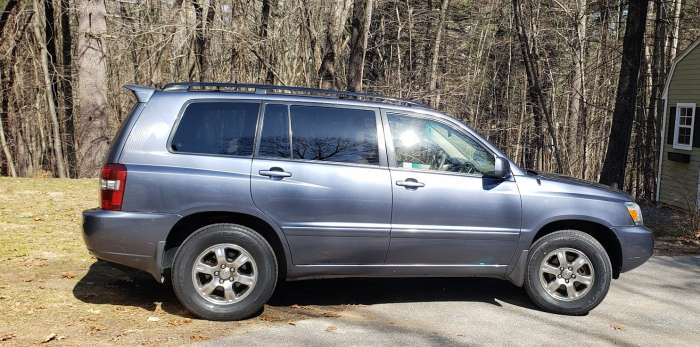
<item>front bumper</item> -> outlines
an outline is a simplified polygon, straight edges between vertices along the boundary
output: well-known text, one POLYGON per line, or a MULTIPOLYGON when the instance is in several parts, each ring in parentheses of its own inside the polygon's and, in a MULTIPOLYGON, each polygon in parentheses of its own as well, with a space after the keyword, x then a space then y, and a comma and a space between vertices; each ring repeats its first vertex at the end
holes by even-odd
POLYGON ((146 213, 134 212, 110 211, 98 209, 91 209, 83 212, 83 239, 89 251, 97 258, 148 272, 159 281, 161 276, 161 258, 167 235, 181 216, 170 214, 146 213))
POLYGON ((620 272, 624 272, 629 271, 641 265, 649 259, 653 255, 654 243, 653 232, 649 229, 643 226, 627 226, 623 227, 615 227, 614 230, 620 242, 622 251, 622 264, 620 272))

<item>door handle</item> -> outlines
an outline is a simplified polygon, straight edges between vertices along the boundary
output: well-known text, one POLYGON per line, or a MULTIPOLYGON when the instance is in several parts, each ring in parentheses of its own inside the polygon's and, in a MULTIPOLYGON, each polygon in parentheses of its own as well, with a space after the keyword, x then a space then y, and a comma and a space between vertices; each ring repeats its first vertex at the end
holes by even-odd
POLYGON ((290 177, 293 175, 289 172, 285 172, 282 168, 277 167, 273 167, 268 170, 260 170, 259 173, 260 175, 269 177, 274 178, 283 178, 290 177))
POLYGON ((416 179, 410 178, 407 179, 402 181, 403 180, 398 180, 396 181, 396 185, 405 187, 411 189, 415 189, 420 188, 425 186, 425 184, 421 182, 418 182, 416 179))

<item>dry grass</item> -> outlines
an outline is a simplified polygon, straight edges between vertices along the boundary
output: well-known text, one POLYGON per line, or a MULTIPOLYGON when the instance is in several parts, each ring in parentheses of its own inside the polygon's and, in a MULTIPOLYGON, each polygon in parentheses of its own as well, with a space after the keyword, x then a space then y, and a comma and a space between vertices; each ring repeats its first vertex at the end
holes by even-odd
POLYGON ((320 315, 337 309, 329 306, 320 308, 289 305, 267 306, 261 315, 243 322, 211 322, 194 319, 180 306, 169 288, 159 285, 147 274, 115 268, 90 256, 83 245, 81 233, 81 211, 97 205, 97 180, 31 179, 0 178, 0 308, 0 345, 25 345, 38 344, 48 338, 51 345, 175 345, 208 339, 261 325, 320 315))

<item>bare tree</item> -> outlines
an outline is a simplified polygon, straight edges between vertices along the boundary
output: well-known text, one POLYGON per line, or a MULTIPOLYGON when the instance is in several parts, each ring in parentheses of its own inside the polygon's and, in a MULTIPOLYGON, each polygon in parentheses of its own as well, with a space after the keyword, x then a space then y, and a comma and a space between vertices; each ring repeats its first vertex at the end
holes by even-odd
POLYGON ((363 77, 365 56, 373 6, 373 0, 354 0, 352 20, 352 32, 350 42, 350 53, 348 65, 348 90, 353 91, 362 91, 362 81, 363 77))
POLYGON ((275 80, 275 76, 273 71, 274 59, 273 49, 269 42, 270 38, 269 31, 275 5, 275 0, 263 0, 262 3, 261 15, 260 36, 266 52, 263 58, 267 60, 261 62, 261 69, 264 73, 265 82, 269 84, 273 84, 275 80))
MULTIPOLYGON (((535 118, 535 124, 541 121, 543 117, 546 121, 547 129, 552 141, 553 150, 558 170, 564 170, 569 166, 565 166, 561 158, 556 133, 551 116, 541 84, 537 62, 537 58, 531 49, 527 30, 522 21, 522 10, 519 0, 512 0, 515 25, 517 29, 517 33, 520 43, 522 55, 527 77, 528 87, 528 97, 532 103, 532 111, 535 118)), ((533 146, 540 146, 542 145, 533 142, 533 146)), ((540 137, 538 135, 535 139, 540 137)))
POLYGON ((66 166, 64 162, 65 158, 63 154, 63 146, 61 140, 61 135, 56 108, 56 104, 54 96, 54 86, 50 71, 50 57, 47 46, 44 28, 45 22, 38 12, 43 7, 39 5, 39 0, 33 0, 34 18, 34 23, 33 27, 35 38, 39 44, 41 52, 40 54, 41 66, 43 74, 44 91, 53 133, 53 149, 55 153, 56 172, 59 178, 65 178, 67 175, 66 166))
POLYGON ((673 21, 671 44, 669 51, 670 56, 668 60, 672 62, 675 58, 678 50, 679 35, 680 27, 680 18, 683 5, 683 0, 676 0, 673 2, 674 6, 674 14, 672 19, 673 21))
POLYGON ((600 182, 612 186, 623 187, 633 121, 636 110, 637 86, 638 85, 648 5, 648 0, 630 0, 627 14, 625 34, 623 45, 622 63, 620 69, 616 100, 612 118, 612 125, 609 137, 608 147, 600 177, 600 182))
MULTIPOLYGON (((7 88, 5 84, 5 76, 4 72, 5 66, 5 60, 0 57, 0 147, 6 160, 9 175, 13 177, 17 176, 12 153, 9 148, 5 134, 4 123, 4 116, 7 112, 9 93, 6 92, 7 88)), ((15 12, 19 4, 18 0, 8 0, 3 9, 0 6, 0 38, 6 39, 5 28, 11 14, 15 12)))
POLYGON ((429 93, 432 107, 438 107, 440 98, 436 90, 437 86, 437 72, 443 28, 445 24, 447 9, 449 5, 449 0, 442 0, 440 11, 440 15, 436 32, 433 47, 430 70, 429 85, 429 93))
POLYGON ((78 94, 79 102, 76 126, 77 164, 79 177, 94 177, 98 172, 109 145, 109 130, 107 91, 106 45, 103 36, 107 29, 106 24, 106 12, 104 0, 79 0, 78 23, 78 94))
POLYGON ((199 80, 204 81, 208 79, 209 67, 209 59, 207 49, 209 44, 208 41, 208 30, 214 19, 216 11, 216 0, 209 0, 209 4, 205 15, 204 11, 205 7, 199 4, 199 0, 191 0, 191 3, 194 10, 196 19, 195 38, 194 50, 195 54, 195 64, 197 67, 199 80))
POLYGON ((73 57, 72 46, 72 34, 70 17, 71 5, 71 0, 60 0, 60 13, 61 39, 61 52, 60 77, 59 84, 63 103, 61 125, 63 125, 63 142, 65 143, 68 175, 72 177, 76 177, 76 170, 75 166, 76 158, 74 136, 75 132, 73 114, 73 82, 72 61, 73 57))

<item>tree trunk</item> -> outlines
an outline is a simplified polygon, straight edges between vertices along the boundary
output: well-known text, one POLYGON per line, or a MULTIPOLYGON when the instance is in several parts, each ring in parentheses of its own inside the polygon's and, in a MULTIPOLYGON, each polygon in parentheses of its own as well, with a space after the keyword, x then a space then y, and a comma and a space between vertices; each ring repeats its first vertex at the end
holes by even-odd
POLYGON ((628 8, 623 46, 622 61, 620 69, 616 100, 613 114, 612 123, 607 150, 600 178, 601 183, 622 188, 624 182, 627 159, 633 122, 636 109, 637 88, 638 84, 648 5, 648 0, 631 0, 628 8))
POLYGON ((71 7, 70 0, 60 0, 61 49, 62 60, 60 65, 61 69, 61 74, 60 87, 63 101, 62 124, 64 128, 64 135, 63 140, 66 146, 67 168, 68 174, 71 178, 76 176, 76 158, 74 138, 73 101, 73 87, 72 60, 72 33, 70 24, 70 9, 71 7))
POLYGON ((47 103, 48 113, 51 122, 52 132, 52 144, 55 156, 56 170, 58 177, 65 178, 67 174, 62 147, 60 127, 59 125, 53 86, 50 70, 50 62, 49 53, 47 49, 47 38, 43 35, 45 32, 43 27, 45 23, 38 14, 40 9, 39 0, 33 0, 33 6, 35 15, 33 29, 36 40, 40 46, 40 54, 41 66, 43 74, 43 80, 45 91, 45 98, 47 103))
POLYGON ((354 0, 352 20, 352 32, 350 42, 350 53, 348 65, 348 90, 357 92, 362 91, 362 83, 364 68, 364 62, 371 19, 373 4, 373 0, 354 0))
POLYGON ((208 29, 211 25, 215 16, 216 8, 216 0, 210 0, 205 18, 204 7, 199 4, 199 0, 192 0, 191 3, 194 9, 196 22, 195 33, 195 45, 194 45, 196 65, 198 69, 198 77, 199 81, 206 81, 209 77, 209 59, 207 51, 209 43, 208 40, 208 29))
MULTIPOLYGON (((648 127, 649 131, 648 136, 654 133, 653 154, 653 161, 652 170, 656 170, 658 162, 661 139, 661 132, 664 107, 661 99, 663 91, 663 87, 666 77, 666 56, 665 52, 666 42, 666 12, 663 0, 655 0, 654 5, 656 9, 654 44, 652 56, 652 63, 651 76, 652 84, 651 93, 649 101, 649 108, 651 115, 649 119, 648 127)), ((654 174, 653 177, 653 186, 650 193, 655 192, 658 183, 654 174)))
MULTIPOLYGON (((569 129, 570 129, 568 158, 578 154, 580 148, 585 151, 585 145, 581 146, 586 139, 585 132, 586 119, 587 115, 583 112, 585 109, 585 69, 584 63, 586 51, 586 28, 587 24, 586 7, 586 0, 576 0, 577 9, 575 21, 576 32, 573 70, 573 75, 571 87, 571 96, 569 100, 569 129)), ((581 171, 585 171, 585 157, 581 159, 581 171)))
POLYGON ((673 30, 671 41, 670 53, 669 62, 673 62, 675 58, 677 53, 679 37, 680 27, 680 18, 682 7, 683 0, 675 0, 674 5, 673 30))
POLYGON ((108 149, 110 132, 107 109, 107 86, 106 79, 107 65, 106 44, 101 36, 106 32, 105 5, 103 0, 79 0, 78 29, 78 94, 79 102, 76 126, 76 137, 78 172, 78 177, 93 177, 97 175, 108 149))
MULTIPOLYGON (((557 166, 559 171, 567 170, 562 161, 558 145, 557 137, 551 117, 541 85, 537 63, 537 57, 533 55, 531 50, 527 31, 522 20, 520 0, 512 0, 515 26, 516 27, 525 66, 528 84, 528 98, 532 104, 532 110, 536 127, 535 132, 539 131, 538 125, 543 117, 546 122, 547 129, 552 141, 553 152, 557 166)), ((538 135, 532 134, 534 138, 538 138, 538 135)))
POLYGON ((449 5, 449 0, 442 0, 438 25, 435 36, 433 47, 430 72, 429 85, 429 93, 432 107, 437 108, 439 103, 439 95, 436 90, 437 88, 437 70, 442 36, 444 24, 445 22, 447 9, 449 5))
MULTIPOLYGON (((6 111, 7 99, 6 101, 7 95, 3 92, 0 96, 0 147, 7 163, 7 173, 12 177, 16 177, 17 175, 12 154, 9 148, 5 135, 4 124, 3 125, 4 119, 3 115, 7 113, 6 111)), ((4 89, 5 85, 4 80, 4 70, 2 65, 0 65, 0 88, 4 89)), ((2 32, 0 30, 0 35, 2 32)))
POLYGON ((263 49, 265 53, 261 55, 267 59, 267 62, 260 62, 260 70, 263 71, 265 78, 265 83, 274 84, 275 80, 275 76, 273 71, 274 61, 274 49, 271 44, 269 34, 270 21, 274 10, 274 0, 262 0, 260 35, 263 49))
MULTIPOLYGON (((4 59, 0 55, 0 148, 1 148, 7 163, 7 171, 10 176, 16 177, 17 173, 14 162, 13 157, 6 139, 4 127, 3 123, 5 118, 3 116, 8 114, 8 110, 10 93, 10 78, 6 80, 4 70, 6 65, 4 59)), ((0 38, 7 41, 7 36, 5 36, 4 31, 6 25, 10 17, 18 8, 19 0, 8 0, 3 8, 0 8, 0 38)))
POLYGON ((335 62, 336 58, 333 35, 331 26, 329 25, 326 32, 324 48, 324 53, 318 73, 319 77, 319 88, 331 89, 332 88, 339 89, 338 79, 337 81, 335 62))
POLYGON ((329 89, 333 88, 337 89, 341 89, 337 74, 336 64, 337 54, 337 42, 342 40, 338 27, 346 20, 345 13, 345 3, 339 2, 331 2, 329 12, 326 21, 326 29, 322 53, 321 63, 318 71, 319 87, 329 89))

